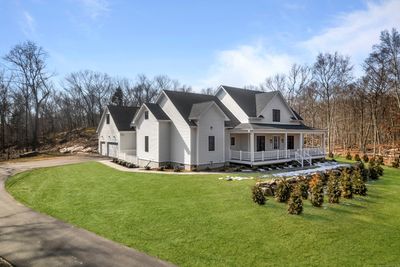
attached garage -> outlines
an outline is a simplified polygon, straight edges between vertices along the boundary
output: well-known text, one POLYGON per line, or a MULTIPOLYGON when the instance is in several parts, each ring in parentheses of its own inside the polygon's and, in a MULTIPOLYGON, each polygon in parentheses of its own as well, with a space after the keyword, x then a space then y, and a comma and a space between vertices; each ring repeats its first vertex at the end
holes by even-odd
POLYGON ((107 156, 114 158, 117 158, 118 156, 118 143, 112 142, 108 142, 107 145, 107 156))

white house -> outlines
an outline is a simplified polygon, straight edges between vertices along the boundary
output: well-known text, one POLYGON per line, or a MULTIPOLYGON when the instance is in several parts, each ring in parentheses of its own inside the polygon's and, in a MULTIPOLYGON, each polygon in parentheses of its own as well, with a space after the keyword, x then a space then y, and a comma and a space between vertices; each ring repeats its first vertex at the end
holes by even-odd
MULTIPOLYGON (((304 125, 303 120, 288 104, 279 91, 269 92, 263 92, 225 86, 220 86, 215 95, 208 95, 165 90, 161 92, 155 103, 145 103, 139 108, 131 108, 131 113, 135 112, 130 124, 124 125, 123 129, 129 129, 129 131, 118 130, 119 135, 129 133, 129 137, 121 138, 116 141, 103 139, 118 135, 109 135, 111 125, 104 124, 107 114, 111 113, 110 105, 104 113, 98 129, 99 137, 99 150, 104 155, 127 159, 140 166, 181 165, 188 169, 221 166, 228 163, 236 163, 250 165, 261 165, 291 161, 295 160, 303 164, 315 158, 321 158, 325 156, 325 130, 312 128, 304 125), (110 153, 106 148, 109 142, 118 144, 116 154, 110 153)), ((117 114, 111 114, 113 121, 118 120, 117 114)))

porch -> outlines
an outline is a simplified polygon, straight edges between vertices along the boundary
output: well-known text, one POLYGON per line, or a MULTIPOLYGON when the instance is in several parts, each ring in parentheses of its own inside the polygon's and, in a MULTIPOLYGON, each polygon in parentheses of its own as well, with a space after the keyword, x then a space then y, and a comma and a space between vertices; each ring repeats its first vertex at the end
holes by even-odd
POLYGON ((263 165, 296 161, 303 165, 312 163, 312 159, 325 158, 325 131, 319 131, 297 132, 290 131, 282 132, 269 132, 251 131, 246 133, 241 132, 236 132, 230 133, 230 145, 228 161, 234 163, 250 165, 263 165))

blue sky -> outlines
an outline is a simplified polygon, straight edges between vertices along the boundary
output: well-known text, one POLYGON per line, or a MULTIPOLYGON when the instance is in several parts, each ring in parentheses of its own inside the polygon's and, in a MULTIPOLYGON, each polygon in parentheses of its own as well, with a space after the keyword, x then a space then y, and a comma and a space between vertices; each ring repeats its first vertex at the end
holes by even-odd
POLYGON ((36 42, 49 52, 49 68, 57 73, 56 80, 60 80, 69 72, 85 69, 90 69, 108 73, 113 76, 133 78, 138 74, 143 73, 149 75, 165 74, 197 89, 209 86, 213 87, 223 84, 239 86, 261 83, 268 75, 287 71, 293 63, 311 63, 318 52, 329 52, 338 51, 351 57, 357 69, 370 50, 372 45, 378 41, 380 31, 394 27, 400 28, 400 1, 272 1, 178 1, 66 0, 0 0, 0 37, 0 55, 6 54, 13 45, 28 39, 36 42))

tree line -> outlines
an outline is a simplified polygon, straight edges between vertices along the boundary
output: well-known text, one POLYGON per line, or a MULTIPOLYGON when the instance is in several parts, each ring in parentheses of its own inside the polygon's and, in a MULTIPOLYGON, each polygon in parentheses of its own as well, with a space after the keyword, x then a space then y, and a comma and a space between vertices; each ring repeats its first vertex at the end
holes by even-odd
MULTIPOLYGON (((259 85, 247 85, 246 88, 265 91, 278 90, 282 92, 292 107, 304 118, 306 123, 314 127, 328 129, 328 148, 331 152, 336 145, 346 149, 355 148, 365 152, 368 145, 372 145, 374 153, 379 153, 382 145, 393 146, 399 145, 400 135, 400 35, 396 29, 381 31, 379 43, 373 46, 370 53, 363 63, 361 77, 355 77, 353 65, 349 57, 338 53, 319 53, 312 65, 294 64, 287 73, 279 74, 266 78, 265 82, 259 85)), ((47 65, 48 53, 39 45, 31 41, 26 41, 14 47, 2 57, 0 64, 0 151, 4 153, 10 147, 36 150, 45 139, 60 131, 66 131, 81 127, 96 127, 106 104, 133 106, 139 106, 143 103, 154 101, 159 92, 165 89, 191 92, 193 88, 163 74, 150 78, 142 73, 134 79, 116 78, 102 72, 83 70, 70 73, 57 84, 53 83, 55 74, 50 71, 47 65)), ((213 94, 216 88, 203 88, 202 93, 213 94)))

